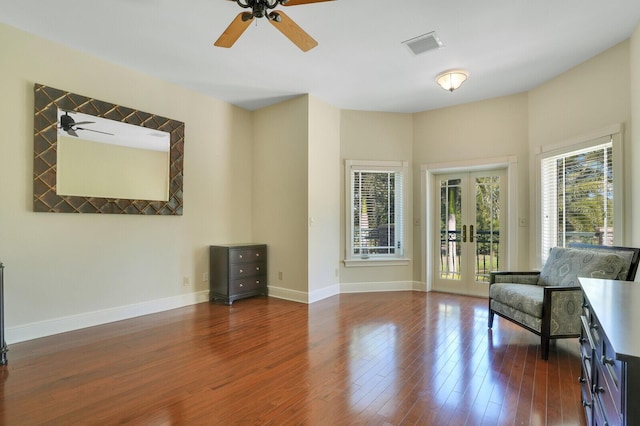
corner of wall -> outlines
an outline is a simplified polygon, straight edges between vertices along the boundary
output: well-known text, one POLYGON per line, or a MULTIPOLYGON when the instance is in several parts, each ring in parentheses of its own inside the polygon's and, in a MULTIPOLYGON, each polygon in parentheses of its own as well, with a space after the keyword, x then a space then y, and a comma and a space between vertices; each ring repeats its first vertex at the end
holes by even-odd
MULTIPOLYGON (((640 160, 640 149, 633 149, 640 146, 640 131, 635 131, 635 129, 640 129, 640 21, 630 39, 630 71, 631 79, 630 83, 631 113, 630 125, 626 130, 630 135, 632 148, 630 153, 626 153, 631 157, 630 164, 637 164, 640 160)), ((640 180, 640 169, 632 166, 631 171, 630 179, 627 180, 630 187, 626 191, 631 197, 631 207, 632 217, 640 212, 640 192, 637 188, 637 184, 640 180)), ((630 221, 631 231, 631 239, 630 244, 637 247, 640 246, 640 225, 633 221, 630 221)))

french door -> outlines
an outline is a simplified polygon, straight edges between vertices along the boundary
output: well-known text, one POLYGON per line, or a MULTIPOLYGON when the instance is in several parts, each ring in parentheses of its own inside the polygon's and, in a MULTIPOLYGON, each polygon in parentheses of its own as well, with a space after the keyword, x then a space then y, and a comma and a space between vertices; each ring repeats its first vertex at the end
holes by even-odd
POLYGON ((496 170, 435 175, 435 187, 433 202, 435 234, 434 243, 434 270, 433 290, 480 296, 488 295, 489 272, 500 269, 506 253, 506 172, 503 168, 496 170))

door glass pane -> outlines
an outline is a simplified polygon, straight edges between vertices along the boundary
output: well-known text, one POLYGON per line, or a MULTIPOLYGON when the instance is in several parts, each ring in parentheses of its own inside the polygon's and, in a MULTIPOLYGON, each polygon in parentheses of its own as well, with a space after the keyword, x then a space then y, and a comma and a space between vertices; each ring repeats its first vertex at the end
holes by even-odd
POLYGON ((462 228, 462 219, 461 215, 462 203, 462 194, 461 179, 444 179, 440 181, 440 257, 439 268, 440 278, 449 279, 460 280, 460 264, 462 228))
POLYGON ((475 195, 476 213, 474 234, 475 250, 475 282, 489 282, 489 272, 498 270, 500 266, 499 248, 500 242, 500 176, 475 177, 475 195))

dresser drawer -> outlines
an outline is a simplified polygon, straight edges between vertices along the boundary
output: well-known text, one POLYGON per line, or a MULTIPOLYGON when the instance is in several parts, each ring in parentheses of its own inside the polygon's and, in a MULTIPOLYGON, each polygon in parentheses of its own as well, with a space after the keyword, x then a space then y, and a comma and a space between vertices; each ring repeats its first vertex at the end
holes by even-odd
POLYGON ((250 263, 266 259, 266 247, 251 247, 253 248, 234 249, 229 251, 229 261, 231 264, 246 263, 250 263))
POLYGON ((258 291, 262 289, 267 279, 263 276, 255 276, 257 277, 252 277, 233 280, 230 283, 230 294, 239 294, 258 291))
POLYGON ((253 263, 243 263, 231 264, 229 273, 232 280, 245 277, 249 277, 259 275, 264 275, 266 268, 266 262, 255 262, 253 263))
POLYGON ((583 405, 587 421, 586 425, 592 425, 592 418, 593 412, 592 408, 593 404, 591 391, 590 389, 591 385, 591 381, 587 379, 587 375, 584 369, 584 365, 583 363, 581 374, 579 381, 581 388, 582 405, 583 405))
POLYGON ((584 379, 586 379, 588 383, 591 383, 594 358, 594 343, 586 316, 581 316, 582 327, 581 330, 581 335, 579 339, 580 345, 580 353, 584 379))
POLYGON ((593 423, 589 422, 588 421, 587 425, 602 426, 614 426, 607 421, 602 410, 601 405, 597 401, 593 401, 593 408, 592 413, 593 423))
MULTIPOLYGON (((594 372, 595 378, 593 388, 593 392, 594 408, 601 410, 603 419, 610 425, 618 425, 622 423, 621 413, 618 407, 620 400, 616 401, 616 395, 612 393, 604 377, 603 366, 599 362, 594 372)), ((621 397, 618 391, 617 398, 621 397)))
POLYGON ((621 361, 615 359, 615 354, 607 338, 605 338, 602 343, 600 352, 595 356, 599 356, 598 363, 601 370, 600 374, 601 374, 603 380, 600 381, 601 385, 605 387, 611 396, 612 401, 615 406, 615 411, 620 414, 622 410, 621 388, 622 386, 621 380, 622 376, 622 365, 621 361))
POLYGON ((585 299, 583 300, 582 309, 582 315, 587 318, 588 321, 590 321, 591 317, 591 308, 588 302, 589 301, 585 299))

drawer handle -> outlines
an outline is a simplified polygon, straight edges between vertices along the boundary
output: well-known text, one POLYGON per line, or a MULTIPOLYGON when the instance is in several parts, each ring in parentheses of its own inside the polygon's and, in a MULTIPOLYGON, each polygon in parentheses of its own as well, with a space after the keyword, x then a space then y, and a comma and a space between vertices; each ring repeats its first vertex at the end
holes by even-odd
POLYGON ((240 269, 239 272, 242 273, 244 272, 243 269, 240 269))
POLYGON ((608 364, 613 366, 614 364, 615 366, 615 362, 612 358, 608 358, 604 355, 602 355, 601 359, 601 363, 604 365, 608 364))
POLYGON ((242 289, 243 285, 244 284, 239 284, 239 288, 240 286, 242 289))
POLYGON ((260 281, 258 280, 256 280, 256 284, 260 284, 260 281))
POLYGON ((256 257, 259 257, 261 255, 258 253, 256 253, 256 257))
POLYGON ((242 259, 243 257, 243 256, 241 253, 239 256, 239 259, 242 259))
POLYGON ((256 271, 260 271, 260 267, 256 267, 256 271))
POLYGON ((583 399, 582 404, 585 407, 592 407, 592 403, 590 402, 588 402, 584 400, 583 399))

